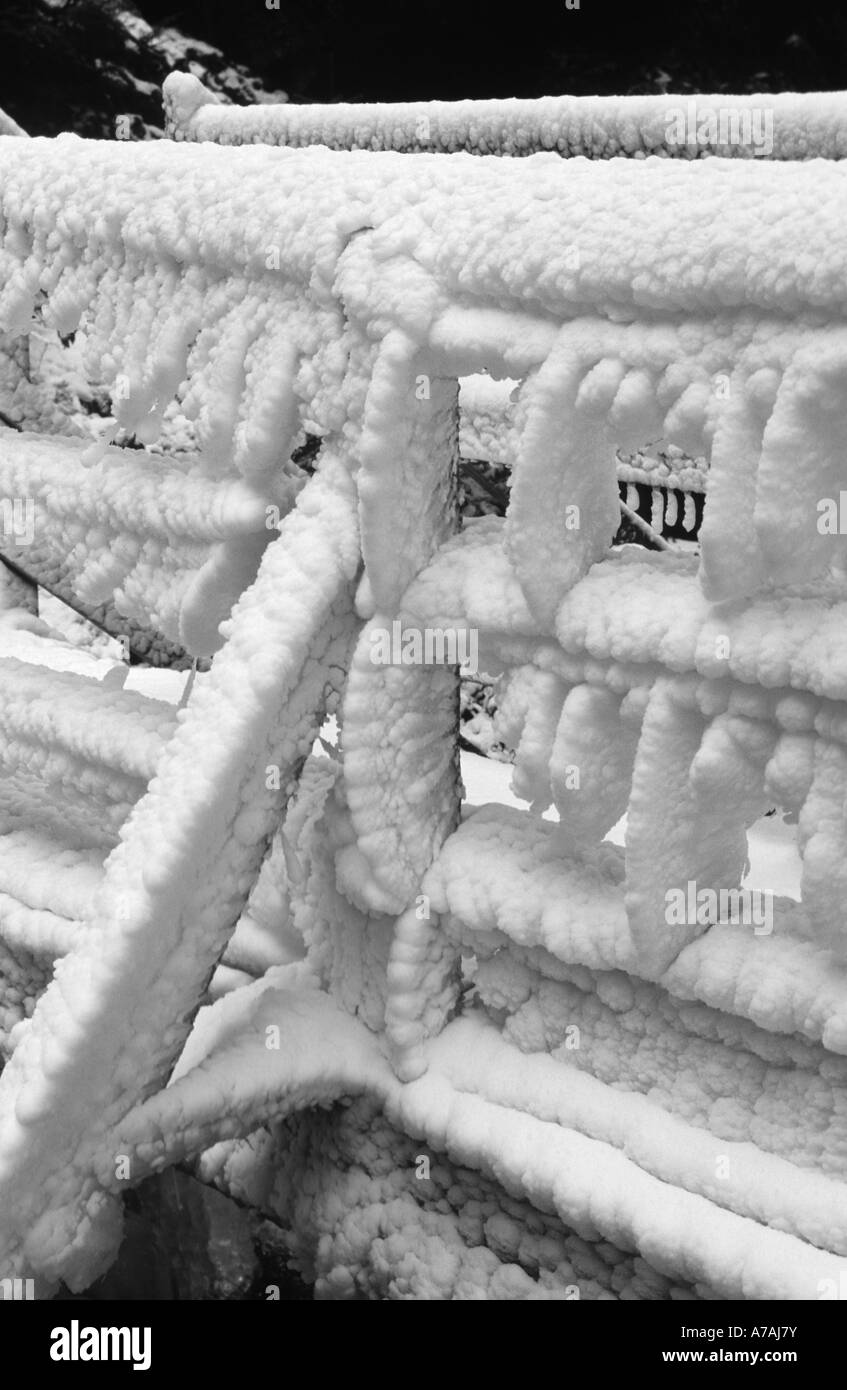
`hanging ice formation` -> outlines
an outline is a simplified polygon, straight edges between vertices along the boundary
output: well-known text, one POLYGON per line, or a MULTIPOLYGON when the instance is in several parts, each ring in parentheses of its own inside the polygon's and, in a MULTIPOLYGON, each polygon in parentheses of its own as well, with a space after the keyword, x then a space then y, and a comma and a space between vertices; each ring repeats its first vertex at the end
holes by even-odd
MULTIPOLYGON (((87 374, 111 389, 114 416, 100 444, 7 427, 0 434, 2 496, 33 503, 2 541, 30 566, 213 664, 184 709, 11 657, 0 660, 0 1040, 0 1270, 82 1289, 115 1258, 126 1186, 176 1160, 274 1214, 319 1295, 407 1298, 814 1298, 837 1286, 847 1250, 847 826, 847 545, 818 507, 844 487, 847 167, 791 155, 840 153, 844 98, 776 98, 775 160, 514 160, 303 149, 0 138, 0 332, 20 341, 34 321, 78 338, 87 374), (460 818, 454 667, 374 662, 375 639, 399 620, 405 628, 478 631, 483 669, 510 678, 504 706, 517 745, 515 788, 536 814, 492 804, 460 818), (709 466, 700 555, 610 549, 619 514, 616 452, 663 436, 709 466), (483 372, 510 385, 515 443, 509 513, 456 529, 458 381, 483 372), (769 803, 797 816, 803 900, 774 899, 769 931, 691 913, 687 889, 736 893, 744 875, 747 828, 769 803), (328 710, 339 716, 341 747, 330 759, 307 756, 328 710), (172 401, 190 424, 190 448, 168 448, 172 401), (306 434, 321 440, 311 471, 291 460, 306 434), (626 811, 625 852, 603 838, 626 811), (284 888, 267 906, 268 866, 284 888)), ((637 152, 647 105, 566 103, 566 152, 637 152)), ((185 77, 168 89, 178 133, 261 139, 283 118, 206 108, 185 77)), ((279 140, 327 128, 327 114, 287 109, 279 140)), ((367 110, 359 143, 382 140, 408 116, 367 110)), ((435 148, 452 147, 442 131, 475 115, 439 107, 435 148)), ((510 132, 528 104, 490 109, 510 132)))

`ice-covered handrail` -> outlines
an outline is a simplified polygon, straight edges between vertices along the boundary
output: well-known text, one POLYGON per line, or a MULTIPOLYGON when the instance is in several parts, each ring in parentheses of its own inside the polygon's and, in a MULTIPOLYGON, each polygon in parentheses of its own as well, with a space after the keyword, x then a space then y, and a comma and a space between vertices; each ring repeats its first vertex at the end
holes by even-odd
MULTIPOLYGON (((420 291, 429 286, 437 309, 470 304, 556 317, 591 312, 668 314, 760 309, 792 317, 817 308, 831 318, 847 307, 844 250, 835 234, 843 214, 847 174, 839 163, 738 163, 562 162, 543 154, 529 161, 431 160, 251 148, 236 152, 206 146, 184 152, 165 142, 129 147, 64 135, 55 140, 2 141, 4 256, 3 321, 10 328, 27 324, 39 288, 52 300, 47 321, 68 334, 101 281, 104 294, 134 270, 152 275, 150 308, 135 322, 126 304, 113 330, 124 338, 127 368, 167 310, 178 266, 203 265, 209 278, 243 275, 250 284, 306 286, 329 307, 338 257, 357 232, 375 231, 355 248, 384 262, 404 255, 421 267, 420 291), (86 196, 98 181, 108 180, 109 194, 100 218, 81 237, 73 228, 91 207, 86 196), (219 194, 225 168, 231 170, 225 206, 219 194), (517 201, 528 209, 519 225, 512 214, 517 201), (155 185, 156 202, 144 196, 155 185)), ((150 379, 143 397, 130 395, 120 417, 128 426, 152 412, 157 421, 187 351, 186 343, 161 341, 160 379, 150 379)), ((360 287, 361 306, 374 317, 390 311, 397 281, 389 274, 385 285, 367 278, 360 287)), ((235 307, 220 284, 214 306, 219 317, 235 307)), ((431 304, 409 294, 406 315, 431 304)), ((256 326, 270 332, 263 315, 256 326)))
MULTIPOLYGON (((643 1287, 653 1296, 813 1297, 847 1249, 842 1226, 829 1235, 821 1215, 841 1208, 842 1149, 820 1137, 820 1110, 838 1135, 846 1122, 842 1059, 847 1054, 842 903, 847 679, 837 635, 845 602, 845 542, 819 522, 821 499, 839 499, 847 358, 847 170, 835 162, 490 160, 206 145, 0 140, 0 332, 29 332, 33 319, 84 340, 87 369, 112 391, 113 417, 96 447, 0 434, 0 480, 41 503, 45 533, 59 550, 74 541, 72 580, 207 650, 234 590, 241 592, 208 675, 171 732, 102 872, 79 851, 67 907, 83 920, 57 920, 55 895, 33 894, 27 929, 8 901, 24 869, 42 860, 49 808, 18 790, 22 780, 64 783, 63 757, 96 763, 93 796, 110 789, 109 720, 87 741, 78 736, 71 692, 63 747, 46 746, 37 702, 29 722, 9 696, 8 757, 23 819, 43 829, 30 839, 9 840, 0 964, 12 1010, 11 1059, 0 1079, 0 1251, 14 1269, 85 1285, 112 1258, 119 1238, 120 1158, 130 1179, 201 1150, 203 1174, 214 1173, 221 1142, 338 1098, 346 1108, 301 1123, 336 1127, 315 1161, 314 1241, 326 1290, 375 1283, 368 1248, 381 1230, 383 1191, 372 1198, 358 1126, 403 1154, 422 1135, 483 1193, 512 1190, 512 1219, 480 1234, 481 1255, 469 1253, 434 1177, 424 1199, 398 1176, 391 1220, 407 1224, 410 1207, 437 1253, 456 1244, 469 1286, 557 1293, 580 1265, 576 1226, 629 1253, 595 1288, 643 1287), (413 631, 475 628, 483 660, 510 674, 503 712, 517 734, 516 790, 538 810, 555 803, 558 825, 501 807, 458 821, 455 662, 375 661, 376 644, 399 623, 413 631), (778 907, 774 936, 735 943, 728 927, 663 920, 663 893, 688 879, 735 887, 759 799, 772 797, 799 817, 803 903, 778 907), (616 449, 663 437, 709 463, 701 557, 609 555, 618 520, 616 449), (307 961, 212 1006, 178 1062, 213 971, 247 902, 272 834, 284 814, 285 892, 307 961), (513 382, 516 448, 509 512, 455 537, 459 380, 478 372, 513 382), (715 1184, 711 1136, 726 1136, 717 1099, 729 1068, 744 1074, 733 1138, 740 1166, 726 1189, 715 1184), (569 1093, 563 1019, 579 1016, 597 1081, 569 1093), (620 1054, 632 1090, 651 1089, 611 1122, 594 1105, 620 1054), (760 1144, 775 1182, 789 1174, 797 1190, 783 1203, 752 1180, 743 1145, 760 1144), (341 755, 302 767, 328 705, 341 719, 341 755), (356 1221, 348 1228, 326 1155, 350 1147, 356 1221), (460 953, 475 955, 477 1010, 489 1019, 447 1021, 464 1008, 460 953), (179 459, 167 451, 171 402, 193 423, 192 451, 179 459), (690 1166, 645 1140, 644 1115, 696 1155, 690 1166), (321 437, 314 477, 292 461, 299 439, 321 437), (624 809, 629 809, 626 856, 600 841, 624 809), (680 1190, 658 1236, 648 1218, 669 1182, 680 1190), (750 1094, 763 1073, 774 1103, 760 1124, 750 1094), (79 490, 82 534, 74 535, 62 470, 79 490), (12 959, 26 930, 39 933, 37 960, 12 959), (345 1055, 309 1048, 309 1033, 326 1028, 345 1055), (515 1091, 522 1052, 551 1051, 526 1070, 527 1094, 515 1091), (663 1062, 682 1048, 698 1087, 663 1062), (814 1068, 822 1084, 804 1101, 795 1078, 814 1068), (608 1188, 592 1200, 590 1176, 600 1165, 608 1188), (545 1232, 521 1254, 521 1224, 545 1232), (45 962, 67 950, 45 992, 45 962), (809 1145, 778 1117, 798 1114, 809 1145), (486 1065, 462 1057, 470 1038, 486 1065), (721 1240, 705 1239, 717 1209, 721 1240)), ((238 1191, 238 1149, 227 1148, 227 1182, 238 1191)))
POLYGON ((171 73, 163 88, 169 135, 178 140, 209 141, 224 144, 324 145, 334 149, 450 153, 465 151, 478 155, 525 156, 541 151, 599 159, 656 155, 689 158, 705 153, 729 157, 768 157, 785 160, 846 157, 847 143, 844 127, 847 99, 843 93, 729 95, 720 94, 542 98, 327 105, 266 104, 244 107, 225 105, 190 73, 171 73))
MULTIPOLYGON (((184 408, 194 414, 202 469, 218 477, 231 464, 264 497, 285 486, 287 451, 269 422, 283 417, 291 445, 304 424, 331 431, 355 377, 315 343, 347 338, 372 355, 377 335, 384 339, 374 372, 412 381, 416 352, 435 376, 487 366, 492 375, 532 376, 525 398, 531 418, 547 412, 545 378, 554 383, 560 413, 569 409, 562 385, 609 358, 606 376, 598 369, 584 408, 610 420, 620 439, 638 444, 654 429, 702 455, 715 428, 744 429, 714 390, 717 377, 743 406, 742 381, 754 380, 766 419, 776 386, 805 338, 813 355, 825 341, 830 373, 838 371, 837 321, 847 307, 847 263, 838 234, 847 198, 845 170, 838 164, 565 163, 542 156, 528 161, 433 160, 252 149, 234 154, 207 146, 183 152, 168 144, 127 150, 117 144, 88 146, 69 137, 53 143, 9 141, 2 162, 15 205, 7 208, 3 253, 6 272, 0 315, 9 329, 26 322, 39 293, 47 296, 44 319, 68 333, 84 319, 92 374, 126 383, 115 403, 116 427, 152 439, 169 397, 186 381, 184 408), (110 185, 108 212, 82 242, 70 233, 74 217, 85 219, 88 182, 110 185), (231 221, 220 216, 218 188, 235 158, 231 221), (127 284, 143 288, 145 311, 130 315, 127 284), (533 227, 531 244, 511 214, 518 199, 533 227), (822 338, 808 316, 822 313, 830 326, 822 338), (156 184, 153 206, 141 190, 156 184), (608 319, 633 321, 624 332, 608 319)), ((746 560, 752 581, 783 563, 784 548, 765 533, 781 524, 774 488, 790 459, 777 460, 765 444, 770 491, 737 508, 736 469, 713 457, 715 509, 733 513, 733 528, 754 523, 761 543, 746 560)), ((515 506, 513 556, 547 451, 530 417, 515 506)), ((574 539, 585 556, 608 524, 613 496, 590 485, 592 519, 574 539)), ((719 534, 703 542, 716 593, 722 583, 719 534)), ((812 535, 790 551, 799 572, 812 535)), ((560 554, 551 573, 565 576, 570 560, 560 554)), ((365 525, 365 558, 372 569, 371 529, 365 525)), ((552 506, 545 525, 560 525, 552 506)))

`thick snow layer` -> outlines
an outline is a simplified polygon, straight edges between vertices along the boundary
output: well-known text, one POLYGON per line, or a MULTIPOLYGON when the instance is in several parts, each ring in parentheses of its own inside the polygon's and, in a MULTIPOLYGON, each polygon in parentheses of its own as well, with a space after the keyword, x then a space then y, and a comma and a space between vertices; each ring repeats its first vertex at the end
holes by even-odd
POLYGON ((843 158, 847 152, 847 138, 844 134, 845 98, 841 93, 794 94, 601 97, 563 97, 370 104, 224 106, 190 73, 171 73, 164 83, 164 95, 170 133, 177 139, 214 141, 225 144, 323 145, 338 149, 433 151, 525 156, 541 150, 596 159, 657 154, 691 159, 701 154, 784 159, 843 158))
MULTIPOLYGON (((701 594, 693 565, 687 558, 655 557, 634 546, 599 564, 567 594, 556 616, 557 637, 566 654, 588 653, 596 661, 613 661, 625 667, 649 667, 650 663, 680 674, 692 672, 719 682, 729 677, 764 692, 805 691, 822 701, 843 701, 847 696, 847 659, 840 639, 847 613, 847 587, 840 581, 829 585, 764 594, 748 603, 714 609, 701 594)), ((807 702, 810 710, 819 707, 817 702, 807 702)))
MULTIPOLYGON (((383 262, 402 252, 420 266, 419 293, 487 298, 490 304, 572 314, 594 307, 704 310, 763 307, 794 314, 807 307, 844 311, 844 253, 835 234, 843 216, 847 175, 840 163, 710 162, 565 162, 543 155, 516 162, 335 154, 329 151, 182 149, 168 143, 134 146, 61 136, 57 141, 3 139, 1 192, 5 219, 3 320, 10 328, 25 324, 38 284, 53 296, 49 315, 64 334, 73 330, 104 275, 113 296, 125 261, 144 279, 146 309, 130 324, 127 305, 118 320, 130 366, 154 327, 162 331, 155 376, 125 412, 139 421, 178 384, 190 330, 205 291, 220 313, 235 309, 234 293, 207 280, 214 268, 283 290, 287 280, 329 289, 338 255, 355 231, 373 229, 378 235, 357 240, 378 247, 383 262), (101 189, 102 218, 81 245, 74 237, 74 225, 85 225, 92 187, 101 189), (190 299, 177 276, 164 273, 167 259, 206 266, 206 276, 194 275, 190 299), (220 182, 230 190, 225 213, 220 201, 220 182), (532 220, 530 251, 522 228, 532 220), (58 244, 46 245, 52 227, 58 244)), ((381 286, 365 283, 360 290, 387 309, 394 279, 390 272, 381 286)), ((266 315, 250 297, 237 317, 270 331, 266 315)), ((410 326, 425 306, 407 280, 405 320, 410 326)))
MULTIPOLYGON (((428 1075, 406 1088, 394 1080, 369 1032, 308 987, 285 993, 294 980, 289 969, 214 1006, 198 1034, 190 1060, 168 1089, 139 1108, 116 1138, 149 1171, 195 1150, 211 1137, 249 1134, 258 1114, 271 1119, 307 1105, 366 1094, 382 1102, 388 1116, 460 1165, 494 1175, 508 1188, 529 1189, 537 1205, 590 1236, 641 1249, 647 1258, 721 1297, 811 1298, 837 1267, 837 1256, 814 1248, 843 1206, 842 1188, 826 1178, 811 1176, 797 1187, 798 1170, 778 1158, 756 1159, 748 1146, 718 1141, 633 1095, 610 1111, 604 1087, 581 1075, 568 1079, 553 1059, 528 1059, 472 1019, 451 1025, 430 1049, 428 1075), (714 1158, 730 1156, 732 1180, 721 1187, 714 1158), (279 1047, 265 1045, 269 1028, 279 1034, 279 1047), (668 1202, 668 1182, 675 1184, 675 1199, 668 1202), (768 1216, 783 1229, 768 1230, 768 1216)), ((475 1277, 478 1298, 495 1268, 489 1263, 488 1278, 475 1277)), ((343 1204, 355 1211, 368 1186, 343 1204)), ((434 1286, 430 1297, 450 1297, 450 1287, 434 1286)), ((833 1245, 840 1250, 846 1241, 839 1224, 833 1245)), ((112 1174, 104 1168, 100 1180, 113 1185, 112 1174)), ((371 1197, 391 1195, 376 1186, 371 1197)))
MULTIPOLYGON (((450 1025, 430 1047, 430 1064, 460 1090, 610 1144, 660 1180, 709 1197, 717 1206, 794 1233, 818 1246, 827 1246, 843 1254, 847 1240, 847 1211, 844 1185, 816 1174, 800 1175, 792 1165, 731 1139, 727 1133, 720 1137, 667 1113, 658 1103, 636 1093, 618 1091, 612 1106, 607 1087, 587 1073, 544 1056, 523 1056, 502 1040, 499 1031, 475 1015, 450 1025), (718 1156, 728 1159, 722 1178, 718 1156)), ((715 1213, 714 1250, 720 1250, 720 1217, 715 1213)))
POLYGON ((487 517, 471 521, 424 569, 403 598, 402 613, 423 616, 434 625, 476 629, 480 635, 481 668, 491 671, 520 663, 515 653, 569 676, 592 669, 619 692, 652 682, 659 670, 714 682, 714 687, 692 685, 692 699, 726 706, 737 699, 740 713, 746 695, 751 716, 757 709, 792 733, 809 728, 841 738, 845 732, 838 708, 847 695, 847 667, 840 637, 847 613, 847 587, 840 578, 760 594, 747 603, 714 607, 704 596, 698 583, 696 556, 651 553, 638 546, 626 546, 594 566, 567 591, 555 616, 556 643, 551 643, 529 611, 505 547, 503 520, 487 517), (732 697, 730 679, 738 684, 732 697), (485 664, 490 655, 498 665, 485 664))

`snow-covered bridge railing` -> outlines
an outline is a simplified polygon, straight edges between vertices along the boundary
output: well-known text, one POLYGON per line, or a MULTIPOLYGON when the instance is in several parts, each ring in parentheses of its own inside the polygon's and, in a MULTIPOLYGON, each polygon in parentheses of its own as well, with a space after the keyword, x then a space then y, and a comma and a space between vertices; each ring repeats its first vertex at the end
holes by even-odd
POLYGON ((45 638, 30 634, 31 665, 4 658, 1 672, 0 1019, 7 1062, 0 1081, 0 1274, 87 1285, 116 1254, 125 1186, 184 1158, 282 1223, 296 1259, 328 1297, 365 1290, 395 1297, 816 1297, 837 1285, 847 1248, 847 983, 843 923, 847 715, 843 638, 845 541, 830 519, 843 480, 847 171, 837 163, 501 160, 88 142, 0 140, 0 332, 27 334, 34 318, 78 340, 91 378, 111 386, 114 417, 95 446, 8 429, 0 433, 0 478, 6 499, 31 504, 32 552, 63 556, 69 583, 213 660, 183 709, 45 669, 45 638), (537 814, 493 805, 460 818, 454 666, 416 661, 429 632, 478 635, 482 669, 509 674, 503 709, 517 736, 516 790, 537 814), (661 435, 710 464, 700 557, 609 551, 619 518, 615 451, 661 435), (508 515, 455 530, 459 380, 480 372, 515 382, 517 448, 508 515), (803 896, 732 926, 709 906, 741 888, 748 825, 774 801, 798 817, 803 896), (328 711, 339 714, 340 744, 327 758, 307 756, 328 711), (308 470, 293 461, 306 434, 322 441, 308 470), (398 630, 409 660, 386 664, 380 653, 398 630), (625 851, 602 837, 628 811, 625 851))
POLYGON ((332 149, 487 155, 523 157, 545 151, 567 157, 583 156, 593 159, 649 156, 691 158, 703 155, 804 160, 817 157, 839 159, 847 156, 844 93, 821 93, 656 95, 627 97, 561 97, 361 104, 341 103, 326 104, 266 103, 249 106, 225 105, 192 74, 171 73, 163 88, 169 135, 178 140, 299 147, 322 145, 332 149))

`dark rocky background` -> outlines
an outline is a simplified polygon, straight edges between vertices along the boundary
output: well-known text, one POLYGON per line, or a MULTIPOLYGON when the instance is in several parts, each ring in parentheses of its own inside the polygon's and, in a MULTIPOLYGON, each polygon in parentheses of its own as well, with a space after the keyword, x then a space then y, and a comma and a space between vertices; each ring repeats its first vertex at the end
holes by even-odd
POLYGON ((619 0, 579 0, 579 9, 568 9, 568 0, 532 0, 517 6, 443 0, 279 0, 279 9, 269 9, 266 0, 2 0, 0 11, 0 105, 33 135, 70 129, 89 136, 113 136, 115 116, 131 114, 133 136, 143 138, 161 134, 160 83, 173 66, 194 71, 207 84, 236 102, 277 98, 284 92, 294 101, 377 100, 597 93, 838 89, 847 85, 847 9, 842 0, 822 0, 804 8, 774 0, 719 0, 696 4, 652 0, 638 5, 619 0))

